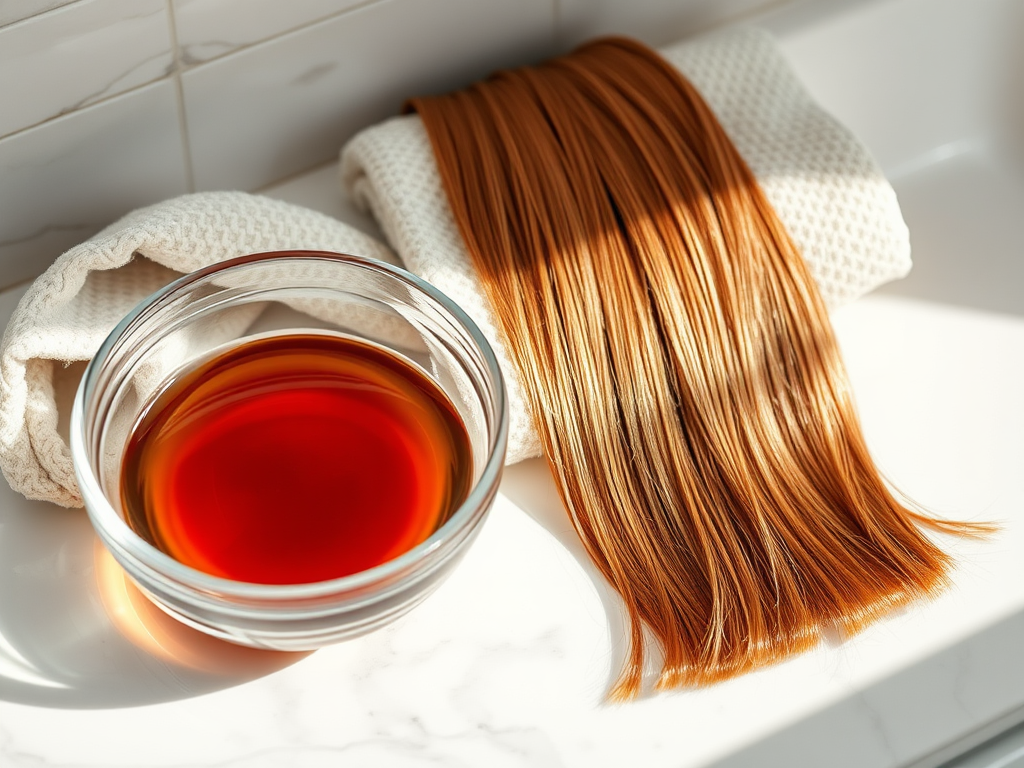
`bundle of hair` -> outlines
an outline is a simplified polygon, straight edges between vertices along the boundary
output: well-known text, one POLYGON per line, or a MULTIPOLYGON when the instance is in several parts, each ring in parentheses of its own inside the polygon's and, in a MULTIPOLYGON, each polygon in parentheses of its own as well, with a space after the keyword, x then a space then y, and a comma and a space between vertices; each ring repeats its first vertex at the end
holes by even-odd
POLYGON ((744 162, 697 91, 659 55, 633 41, 608 38, 537 67, 502 72, 461 92, 410 102, 426 126, 451 207, 529 396, 547 456, 572 519, 593 560, 624 600, 632 625, 630 658, 611 696, 628 699, 641 689, 646 627, 662 647, 661 687, 710 683, 777 660, 815 644, 828 627, 852 633, 880 614, 943 587, 950 561, 918 528, 973 534, 981 527, 935 520, 907 508, 887 488, 866 449, 827 312, 808 269, 744 162))

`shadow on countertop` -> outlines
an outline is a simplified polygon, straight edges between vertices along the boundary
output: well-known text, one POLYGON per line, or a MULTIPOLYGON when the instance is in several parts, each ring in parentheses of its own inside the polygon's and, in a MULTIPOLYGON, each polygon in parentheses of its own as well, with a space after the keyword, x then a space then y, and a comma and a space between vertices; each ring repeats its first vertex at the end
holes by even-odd
POLYGON ((0 699, 42 707, 94 709, 146 705, 188 698, 238 685, 288 667, 307 654, 264 651, 236 646, 201 633, 167 616, 138 591, 99 542, 83 509, 65 510, 48 503, 28 501, 0 481, 0 699))
MULTIPOLYGON (((587 552, 583 543, 573 526, 559 495, 556 484, 544 459, 531 459, 505 468, 501 491, 514 505, 527 514, 546 530, 572 555, 591 582, 600 601, 605 615, 611 653, 605 696, 611 691, 624 668, 629 655, 630 627, 622 599, 601 573, 587 552)), ((658 643, 645 630, 645 658, 641 700, 656 695, 654 686, 660 674, 662 659, 658 643)))

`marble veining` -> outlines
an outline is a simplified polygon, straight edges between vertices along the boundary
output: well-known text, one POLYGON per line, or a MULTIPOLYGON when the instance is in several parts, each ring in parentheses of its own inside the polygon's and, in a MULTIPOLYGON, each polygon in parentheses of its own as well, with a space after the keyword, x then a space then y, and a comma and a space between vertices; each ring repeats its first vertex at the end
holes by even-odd
MULTIPOLYGON (((453 577, 411 614, 373 634, 305 656, 240 649, 198 634, 162 614, 135 591, 100 547, 81 513, 29 502, 0 486, 0 762, 5 768, 159 766, 252 768, 336 766, 643 766, 651 768, 933 768, 942 749, 982 727, 1024 713, 1024 505, 1024 358, 1024 308, 1005 297, 1020 255, 1020 228, 1002 220, 1023 189, 1018 166, 986 135, 970 136, 965 151, 928 166, 905 164, 935 147, 908 149, 914 115, 903 111, 891 137, 884 129, 900 103, 865 117, 863 95, 911 92, 899 79, 912 35, 931 35, 915 55, 939 49, 945 62, 971 59, 987 30, 1021 12, 1016 0, 933 0, 932 26, 912 24, 920 0, 859 4, 843 1, 831 22, 792 33, 783 43, 794 64, 899 167, 917 169, 896 182, 919 262, 907 284, 856 303, 834 316, 871 451, 892 482, 939 514, 999 520, 1003 530, 990 542, 948 541, 958 563, 953 588, 934 601, 911 607, 852 638, 831 637, 815 650, 773 667, 702 690, 653 693, 627 705, 609 705, 603 698, 621 662, 625 635, 621 608, 575 539, 543 461, 510 467, 491 518, 453 577), (971 225, 997 233, 966 259, 953 227, 971 225), (898 26, 871 32, 880 18, 898 26), (872 66, 853 66, 868 49, 872 66)), ((187 190, 175 87, 164 78, 0 140, 0 240, 29 243, 79 237, 135 205, 187 190)), ((309 138, 287 120, 240 144, 248 154, 217 170, 218 111, 201 100, 225 94, 230 87, 267 86, 268 102, 310 117, 319 152, 348 128, 347 118, 308 105, 343 92, 367 120, 396 98, 429 45, 370 80, 373 67, 361 71, 384 27, 405 22, 410 4, 391 1, 351 10, 382 15, 353 29, 369 36, 359 56, 344 60, 324 54, 343 26, 333 17, 191 69, 190 129, 213 138, 195 154, 205 184, 263 184, 278 167, 244 162, 309 138), (304 87, 293 80, 334 61, 340 64, 304 87), (313 41, 308 57, 295 52, 313 41)), ((340 200, 333 164, 265 192, 368 226, 340 200)), ((952 80, 942 97, 959 104, 1019 104, 1002 81, 952 80)), ((10 282, 35 274, 42 256, 0 246, 0 273, 10 282)), ((543 26, 521 9, 506 10, 525 46, 543 26)), ((251 96, 232 125, 245 128, 267 116, 251 96)), ((483 66, 497 36, 470 41, 478 47, 460 66, 483 66)), ((957 115, 948 126, 927 125, 928 137, 973 123, 957 115)), ((0 313, 10 313, 18 292, 0 292, 0 313)), ((435 44, 457 46, 462 34, 440 31, 435 44)), ((930 123, 944 118, 940 104, 921 109, 930 123)), ((470 8, 460 0, 446 0, 452 13, 470 8)), ((298 152, 289 162, 314 161, 298 152)))
POLYGON ((181 80, 197 189, 259 188, 300 169, 313 167, 336 155, 344 141, 362 127, 398 113, 404 100, 413 94, 446 90, 514 62, 530 60, 553 47, 552 0, 525 0, 516 3, 470 0, 433 0, 428 11, 416 0, 390 0, 357 7, 294 33, 285 34, 183 72, 181 80))
POLYGON ((187 191, 176 92, 166 79, 50 121, 37 128, 0 139, 0 286, 8 286, 35 276, 64 250, 83 240, 132 208, 187 191))
POLYGON ((168 75, 173 65, 165 0, 86 0, 61 7, 27 21, 0 29, 0 99, 6 105, 0 113, 0 138, 168 75))
POLYGON ((77 0, 5 0, 0 6, 0 27, 27 19, 58 7, 72 3, 77 0))
POLYGON ((284 3, 273 0, 170 0, 173 4, 180 60, 185 66, 194 66, 279 35, 322 20, 375 0, 294 0, 284 3))

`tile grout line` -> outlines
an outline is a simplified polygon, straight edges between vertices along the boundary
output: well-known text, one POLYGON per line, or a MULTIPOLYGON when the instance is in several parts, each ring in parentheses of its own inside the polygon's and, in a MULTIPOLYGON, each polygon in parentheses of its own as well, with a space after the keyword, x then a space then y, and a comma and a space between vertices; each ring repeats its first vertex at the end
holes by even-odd
MULTIPOLYGON (((179 102, 179 118, 182 124, 184 150, 189 159, 187 174, 191 185, 194 174, 191 164, 191 153, 187 130, 187 119, 185 113, 183 88, 180 75, 188 71, 202 67, 228 57, 275 41, 279 39, 336 19, 349 13, 361 10, 373 5, 389 2, 389 0, 361 0, 341 10, 324 17, 307 22, 297 27, 278 32, 267 38, 244 44, 230 51, 196 63, 190 64, 182 60, 176 28, 176 19, 173 8, 173 0, 166 0, 169 31, 172 48, 172 71, 165 76, 174 80, 179 102)), ((101 98, 94 102, 67 113, 46 117, 34 123, 0 135, 0 141, 25 133, 52 122, 122 97, 149 86, 163 79, 158 78, 146 83, 142 83, 115 94, 101 98)), ((74 0, 70 5, 86 0, 74 0)), ((56 11, 66 6, 61 6, 56 11)))
POLYGON ((5 30, 16 25, 31 22, 40 17, 64 9, 69 6, 86 1, 84 0, 68 0, 50 8, 38 11, 32 12, 27 16, 15 19, 6 23, 0 24, 0 31, 5 30))
MULTIPOLYGON (((40 127, 146 88, 165 79, 170 73, 166 73, 111 94, 102 95, 116 84, 117 79, 99 92, 85 98, 60 112, 42 117, 34 122, 0 134, 0 142, 29 132, 40 127)), ((67 11, 75 6, 87 3, 92 0, 71 0, 48 10, 42 11, 10 24, 0 26, 0 33, 4 33, 12 27, 24 24, 34 23, 42 17, 51 16, 67 11)), ((158 57, 159 53, 133 65, 129 73, 143 64, 158 57)), ((118 78, 123 77, 126 73, 122 73, 118 78)))
POLYGON ((176 26, 176 19, 173 6, 173 0, 166 0, 167 14, 172 51, 173 71, 172 76, 174 83, 178 105, 178 114, 179 128, 183 154, 186 185, 187 191, 191 193, 196 191, 195 178, 182 80, 182 66, 176 26))
MULTIPOLYGON (((268 37, 241 44, 225 52, 214 55, 209 58, 193 62, 185 61, 180 62, 181 71, 187 71, 205 66, 240 53, 274 42, 284 37, 299 33, 325 23, 333 21, 342 16, 359 11, 371 6, 390 2, 392 0, 356 0, 353 4, 323 17, 316 18, 287 29, 281 30, 268 37)), ((174 0, 167 0, 170 4, 174 0)))

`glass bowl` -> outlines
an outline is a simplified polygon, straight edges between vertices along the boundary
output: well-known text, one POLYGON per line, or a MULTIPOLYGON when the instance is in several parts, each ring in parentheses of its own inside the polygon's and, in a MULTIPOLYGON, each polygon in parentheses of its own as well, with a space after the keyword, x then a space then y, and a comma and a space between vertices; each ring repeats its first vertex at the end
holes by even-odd
POLYGON ((399 268, 357 256, 311 251, 291 251, 242 256, 182 277, 142 302, 111 332, 87 368, 77 394, 71 418, 71 451, 85 506, 103 544, 129 576, 156 605, 183 622, 213 636, 244 645, 282 650, 310 650, 376 629, 403 614, 423 600, 453 568, 477 534, 497 493, 507 445, 507 410, 503 382, 495 356, 477 327, 459 307, 430 285, 399 268), (217 351, 263 334, 312 332, 339 333, 379 346, 415 365, 443 390, 461 417, 469 437, 473 465, 469 495, 428 539, 392 560, 363 571, 327 581, 283 585, 240 582, 204 573, 175 560, 138 535, 127 523, 121 499, 121 466, 129 438, 148 407, 178 376, 217 351))

